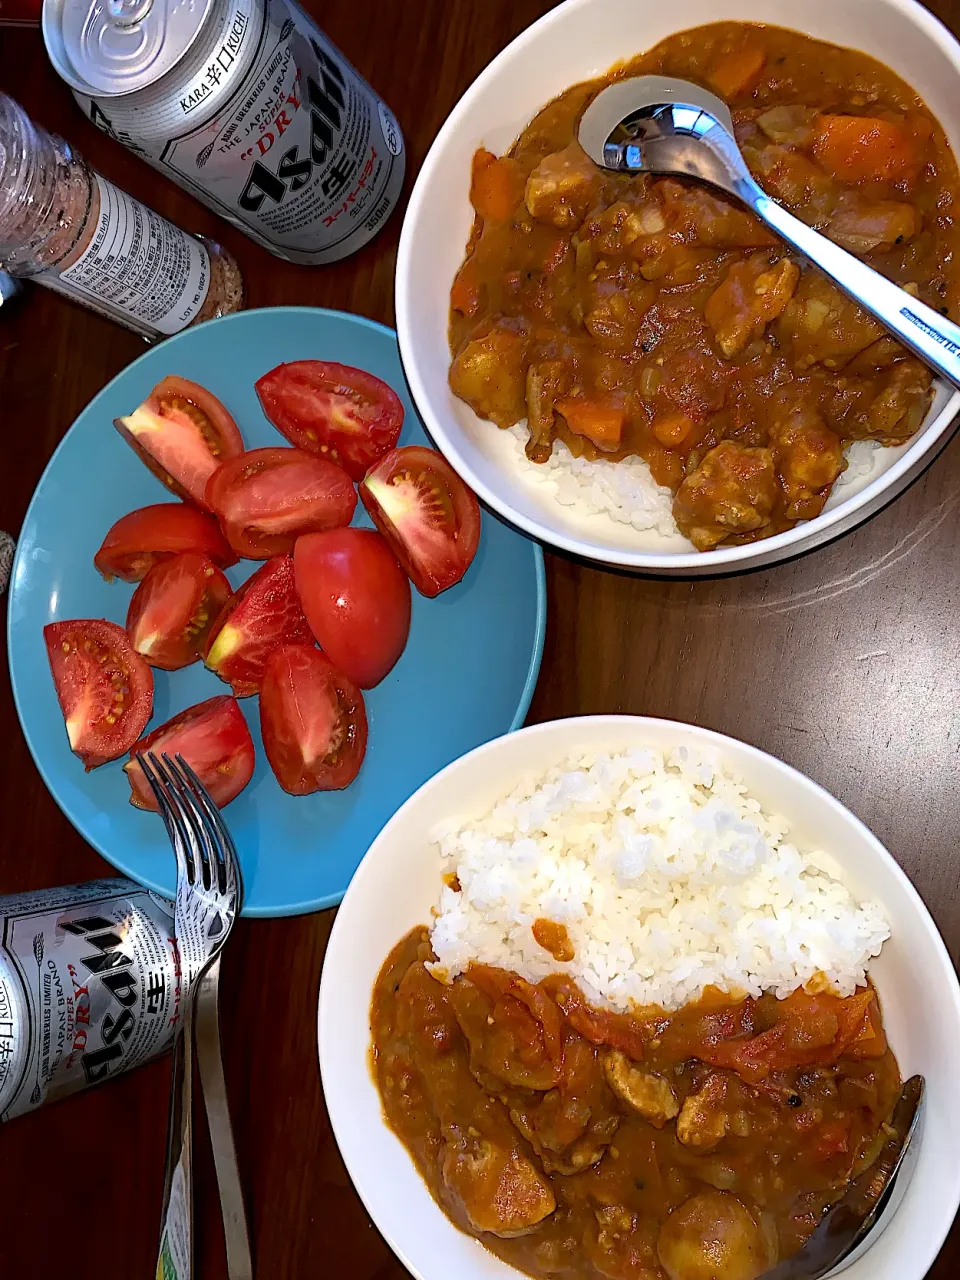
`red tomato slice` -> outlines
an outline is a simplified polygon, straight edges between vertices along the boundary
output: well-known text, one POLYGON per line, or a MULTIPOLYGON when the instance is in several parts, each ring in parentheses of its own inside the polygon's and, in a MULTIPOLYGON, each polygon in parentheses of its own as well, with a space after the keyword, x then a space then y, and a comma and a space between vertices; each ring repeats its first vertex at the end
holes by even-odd
POLYGON ((236 697, 244 697, 258 692, 267 660, 274 648, 286 643, 311 644, 313 639, 295 588, 293 559, 288 556, 278 556, 265 563, 235 592, 222 610, 209 636, 204 660, 208 668, 231 686, 236 697))
POLYGON ((207 505, 219 515, 228 540, 236 551, 247 558, 262 559, 292 552, 298 534, 348 526, 357 505, 356 489, 346 472, 328 459, 286 447, 253 449, 223 464, 209 480, 206 491, 207 505))
POLYGON ((260 701, 261 730, 265 753, 281 787, 292 795, 303 795, 322 790, 337 790, 347 787, 357 776, 365 754, 367 739, 367 721, 362 692, 316 648, 302 645, 286 645, 272 653, 264 675, 260 701))
POLYGON ((138 753, 151 751, 159 755, 182 756, 192 768, 218 808, 222 808, 237 796, 249 782, 255 767, 255 750, 248 726, 236 700, 228 695, 218 695, 184 710, 134 744, 130 760, 124 767, 131 789, 130 803, 139 808, 158 812, 158 804, 141 766, 134 758, 138 753))
POLYGON ((243 440, 233 417, 217 398, 198 384, 178 376, 167 376, 153 389, 146 401, 131 414, 114 421, 115 427, 159 480, 180 497, 204 507, 204 494, 207 481, 221 463, 243 452, 243 440))
POLYGON ((135 650, 152 666, 173 671, 198 660, 220 611, 232 594, 232 587, 223 573, 206 557, 194 552, 187 552, 165 560, 153 568, 139 585, 131 600, 126 621, 126 629, 135 650))
POLYGON ((89 770, 127 752, 143 731, 152 713, 153 677, 150 667, 133 649, 125 631, 114 623, 104 620, 73 620, 49 624, 43 628, 48 657, 71 748, 89 770))
POLYGON ((431 598, 458 582, 470 566, 478 547, 481 524, 480 509, 476 498, 439 453, 423 446, 409 446, 393 450, 368 472, 360 486, 360 499, 420 593, 431 598))
POLYGON ((295 446, 309 452, 326 454, 343 467, 358 482, 372 465, 398 443, 404 416, 403 404, 391 387, 370 373, 347 365, 316 360, 303 360, 280 365, 259 379, 256 388, 264 413, 273 425, 295 446))
POLYGON ((140 582, 154 565, 179 553, 192 551, 205 556, 222 568, 236 564, 237 557, 228 544, 214 518, 182 503, 163 503, 137 509, 120 518, 110 529, 94 559, 95 567, 108 582, 116 577, 128 582, 140 582))
POLYGON ((409 633, 411 605, 410 584, 383 538, 374 530, 349 528, 303 536, 297 540, 294 555, 296 585, 308 623, 321 647, 333 664, 363 689, 378 684, 394 666, 403 651, 409 633))

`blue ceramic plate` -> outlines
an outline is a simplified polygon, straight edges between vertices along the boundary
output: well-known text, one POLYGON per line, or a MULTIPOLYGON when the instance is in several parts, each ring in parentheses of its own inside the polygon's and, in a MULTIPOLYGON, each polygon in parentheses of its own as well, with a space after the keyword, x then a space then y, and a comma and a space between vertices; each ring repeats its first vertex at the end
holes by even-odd
MULTIPOLYGON (((41 628, 50 621, 101 616, 123 624, 133 586, 102 581, 92 559, 111 523, 133 508, 172 499, 111 426, 114 417, 128 413, 170 372, 196 380, 221 398, 237 419, 248 447, 284 444, 259 407, 253 382, 282 361, 316 357, 356 365, 377 374, 397 390, 407 410, 401 443, 427 442, 405 384, 394 331, 353 315, 292 307, 244 312, 188 331, 147 352, 109 384, 79 416, 52 458, 36 490, 21 531, 9 600, 9 658, 14 696, 25 736, 48 789, 83 837, 121 871, 168 896, 174 889, 174 860, 158 817, 133 809, 119 760, 87 774, 69 748, 46 657, 41 628)), ((466 751, 523 723, 541 661, 545 621, 545 584, 541 549, 484 512, 479 552, 464 581, 430 602, 414 591, 412 625, 407 650, 385 681, 367 695, 370 742, 360 777, 347 791, 292 798, 279 789, 261 749, 257 698, 242 699, 259 758, 252 782, 225 812, 242 861, 247 916, 273 916, 311 911, 337 904, 367 847, 399 806, 428 778, 466 751)), ((177 673, 156 672, 153 727, 191 705, 228 688, 197 663, 177 673)), ((246 560, 227 572, 235 586, 257 567, 246 560)))

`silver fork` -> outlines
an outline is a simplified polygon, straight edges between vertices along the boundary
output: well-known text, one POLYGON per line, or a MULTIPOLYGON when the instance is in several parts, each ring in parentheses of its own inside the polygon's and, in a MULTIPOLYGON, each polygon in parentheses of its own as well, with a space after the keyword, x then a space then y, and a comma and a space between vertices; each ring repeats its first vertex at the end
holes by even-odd
POLYGON ((253 1274, 244 1209, 224 1083, 219 1034, 218 1003, 220 953, 240 908, 242 888, 236 851, 225 824, 202 784, 182 756, 159 758, 153 753, 137 757, 157 800, 177 861, 175 924, 184 991, 180 1023, 174 1045, 170 1119, 160 1249, 156 1274, 164 1280, 193 1280, 192 1065, 195 1033, 197 1051, 221 1199, 230 1280, 251 1280, 253 1274))

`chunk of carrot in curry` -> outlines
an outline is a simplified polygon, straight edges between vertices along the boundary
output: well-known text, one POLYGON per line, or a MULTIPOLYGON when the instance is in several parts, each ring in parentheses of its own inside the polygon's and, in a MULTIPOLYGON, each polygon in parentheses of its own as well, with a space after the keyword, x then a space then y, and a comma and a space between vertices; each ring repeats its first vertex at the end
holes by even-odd
POLYGON ((571 397, 556 402, 555 408, 564 418, 571 431, 590 440, 601 450, 614 451, 620 446, 625 421, 625 412, 621 409, 582 397, 571 397))
POLYGON ((480 306, 480 293, 481 283, 475 261, 472 257, 465 261, 457 275, 451 290, 451 308, 465 316, 472 316, 480 306))
POLYGON ((888 1044, 886 1035, 882 1025, 880 1010, 875 998, 867 1008, 859 1033, 846 1050, 848 1056, 859 1059, 883 1057, 887 1050, 888 1044))
POLYGON ((725 55, 710 73, 708 78, 712 87, 722 98, 729 101, 753 89, 765 65, 766 55, 762 50, 756 47, 747 47, 725 55))
POLYGON ((481 147, 475 154, 473 160, 470 199, 476 212, 486 221, 507 222, 523 201, 525 185, 524 175, 517 161, 509 157, 499 158, 481 147))
POLYGON ((922 138, 904 125, 878 117, 824 114, 816 121, 813 149, 816 159, 835 176, 847 182, 862 182, 878 180, 910 186, 915 182, 923 163, 921 152, 922 138))
POLYGON ((675 448, 685 441, 693 429, 694 423, 689 416, 679 413, 656 415, 652 425, 652 431, 657 440, 666 448, 675 448))

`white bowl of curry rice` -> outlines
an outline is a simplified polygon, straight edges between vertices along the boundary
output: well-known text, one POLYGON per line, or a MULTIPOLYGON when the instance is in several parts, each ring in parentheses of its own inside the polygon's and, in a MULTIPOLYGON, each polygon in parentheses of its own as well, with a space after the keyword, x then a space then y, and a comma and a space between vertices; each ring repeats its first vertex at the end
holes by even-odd
POLYGON ((826 1210, 877 1156, 901 1081, 918 1072, 926 1079, 926 1118, 912 1175, 846 1273, 851 1280, 923 1280, 950 1228, 960 1199, 960 1099, 954 1081, 960 1046, 960 990, 950 958, 924 905, 893 858, 853 815, 809 779, 755 748, 692 725, 613 715, 535 725, 480 747, 433 778, 402 807, 367 852, 339 909, 325 957, 318 1016, 320 1066, 331 1123, 349 1172, 377 1227, 417 1280, 508 1280, 519 1275, 576 1280, 754 1280, 801 1248, 826 1210))
POLYGON ((954 148, 960 139, 960 45, 918 2, 907 0, 809 0, 802 8, 803 34, 788 29, 801 12, 784 0, 686 0, 668 5, 632 0, 568 0, 520 36, 487 67, 453 110, 425 160, 405 217, 397 267, 397 326, 406 375, 429 432, 454 467, 490 507, 535 538, 588 559, 664 575, 707 574, 773 564, 823 543, 871 516, 915 479, 948 439, 960 397, 886 335, 882 327, 730 200, 700 184, 600 171, 578 147, 575 128, 585 106, 610 77, 655 72, 695 81, 728 100, 743 153, 762 186, 802 218, 952 318, 960 320, 960 232, 950 212, 960 196, 954 148))

